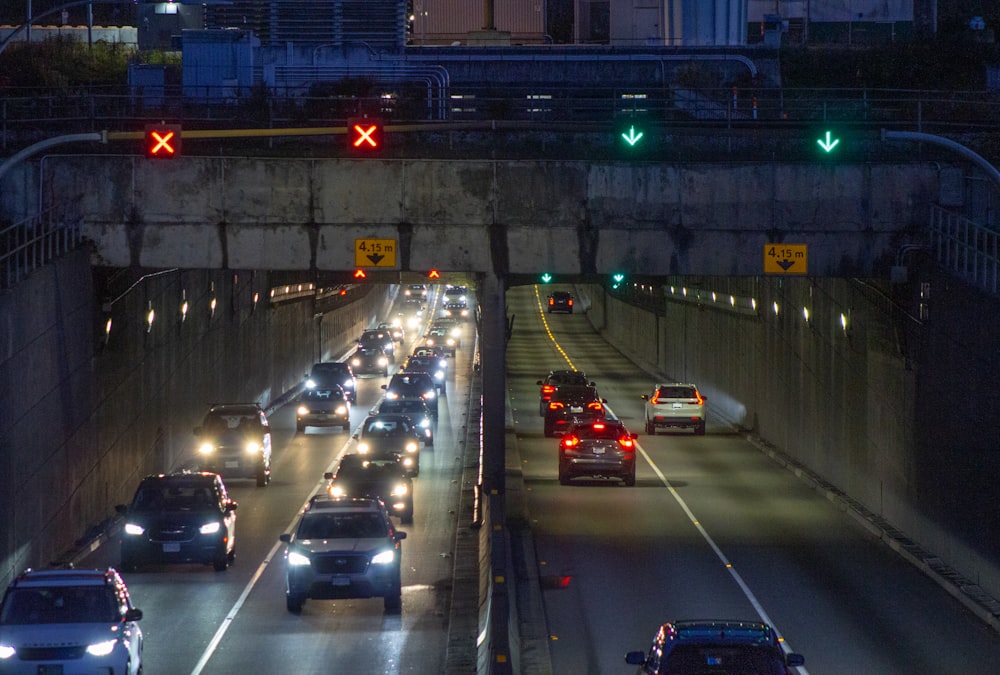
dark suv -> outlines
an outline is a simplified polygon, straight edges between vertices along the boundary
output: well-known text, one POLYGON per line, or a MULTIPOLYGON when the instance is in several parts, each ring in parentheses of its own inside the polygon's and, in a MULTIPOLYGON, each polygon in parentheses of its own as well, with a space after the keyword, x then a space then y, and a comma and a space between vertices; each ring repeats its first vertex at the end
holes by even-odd
POLYGON ((540 386, 539 415, 544 415, 552 395, 558 388, 564 384, 571 384, 597 386, 594 382, 588 380, 585 374, 580 371, 562 369, 550 371, 548 375, 542 380, 535 382, 540 386))
POLYGON ((413 483, 402 464, 400 456, 381 459, 372 459, 356 454, 343 455, 336 473, 328 472, 323 475, 328 481, 327 492, 334 498, 378 498, 385 504, 390 515, 399 516, 401 524, 412 524, 414 512, 413 495, 413 483))
POLYGON ((548 296, 547 303, 547 309, 548 313, 561 312, 573 314, 574 300, 572 294, 564 291, 555 291, 548 296))
POLYGON ((357 433, 351 437, 356 441, 357 453, 370 458, 382 459, 400 456, 403 466, 411 477, 419 476, 420 446, 424 438, 411 416, 399 414, 374 414, 366 417, 357 433))
POLYGON ((413 372, 407 371, 394 374, 387 385, 381 386, 385 391, 385 398, 389 400, 416 398, 420 398, 425 401, 433 416, 437 417, 438 411, 437 385, 431 375, 425 372, 413 372))
POLYGON ((286 543, 286 605, 289 612, 299 613, 307 599, 327 599, 383 597, 385 612, 398 613, 401 609, 401 542, 407 533, 395 530, 384 504, 376 499, 338 499, 322 494, 312 498, 303 513, 293 533, 280 535, 280 540, 286 543))
POLYGON ((805 660, 802 655, 784 651, 776 631, 768 625, 757 621, 712 620, 708 621, 676 621, 663 624, 656 633, 648 653, 633 651, 626 653, 626 663, 639 666, 638 675, 657 675, 671 673, 766 673, 770 675, 791 675, 791 668, 804 665, 805 660))
POLYGON ((144 563, 172 563, 195 562, 213 565, 217 571, 224 571, 235 556, 235 532, 237 503, 230 498, 221 479, 217 474, 202 472, 180 472, 169 474, 151 475, 143 478, 130 505, 117 505, 116 510, 125 517, 121 533, 121 568, 131 570, 144 563))
POLYGON ((572 425, 591 422, 605 418, 606 412, 604 407, 605 399, 600 398, 595 387, 588 385, 573 385, 561 385, 553 394, 547 406, 544 416, 544 436, 549 437, 554 436, 558 432, 562 432, 572 425))
POLYGON ((320 427, 338 426, 347 431, 350 427, 350 403, 349 396, 341 386, 334 384, 329 386, 305 390, 299 397, 296 409, 296 427, 298 432, 304 432, 307 426, 320 427))
POLYGON ((212 405, 201 426, 195 428, 194 433, 198 440, 198 465, 201 470, 220 474, 228 478, 254 478, 258 487, 267 486, 271 476, 271 437, 268 419, 258 403, 243 403, 239 404, 212 405))
POLYGON ((352 403, 356 402, 357 396, 356 378, 349 363, 343 362, 321 362, 313 365, 311 372, 306 376, 305 389, 323 388, 338 385, 344 388, 352 403))
POLYGON ((357 342, 358 348, 371 348, 381 346, 385 353, 390 359, 394 359, 395 349, 395 341, 391 331, 387 330, 373 329, 364 330, 357 342))

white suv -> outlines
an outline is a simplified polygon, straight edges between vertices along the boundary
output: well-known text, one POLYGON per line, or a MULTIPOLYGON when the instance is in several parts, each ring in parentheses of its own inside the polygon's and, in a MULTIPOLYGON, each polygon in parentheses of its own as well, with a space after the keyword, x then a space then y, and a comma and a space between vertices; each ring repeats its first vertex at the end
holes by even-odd
POLYGON ((118 572, 111 568, 105 570, 27 570, 11 582, 0 606, 0 672, 36 675, 40 673, 107 673, 111 675, 136 675, 142 671, 142 632, 137 623, 142 617, 141 610, 134 608, 124 582, 118 572))
POLYGON ((686 383, 656 384, 652 394, 643 394, 642 399, 646 401, 645 408, 645 428, 647 434, 655 434, 658 427, 692 428, 697 435, 705 435, 705 397, 700 393, 695 385, 686 383))

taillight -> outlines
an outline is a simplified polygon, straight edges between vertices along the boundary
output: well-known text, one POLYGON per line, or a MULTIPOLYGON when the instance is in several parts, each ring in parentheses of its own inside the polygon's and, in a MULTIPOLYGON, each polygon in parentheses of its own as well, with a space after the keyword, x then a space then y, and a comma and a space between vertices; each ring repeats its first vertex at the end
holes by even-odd
POLYGON ((624 448, 628 448, 630 449, 634 447, 634 442, 628 435, 624 435, 618 441, 620 445, 624 448))
POLYGON ((655 405, 659 403, 658 398, 658 394, 654 394, 654 396, 650 399, 650 403, 655 405))
POLYGON ((568 448, 574 447, 579 444, 579 438, 571 435, 563 438, 562 443, 563 447, 568 448))
POLYGON ((696 403, 699 405, 703 405, 704 403, 704 399, 699 392, 695 392, 696 403))
POLYGON ((603 407, 601 402, 595 401, 594 401, 587 404, 587 408, 593 410, 602 410, 603 407))
POLYGON ((556 410, 561 409, 565 407, 563 403, 558 401, 550 401, 548 406, 550 410, 556 410))
POLYGON ((542 393, 551 395, 555 390, 555 386, 553 385, 543 385, 542 388, 542 393))
POLYGON ((551 306, 554 305, 554 299, 550 297, 548 300, 548 304, 551 306))
POLYGON ((573 300, 571 299, 569 300, 568 301, 568 306, 573 306, 573 300))
POLYGON ((601 422, 597 422, 592 425, 593 429, 597 430, 601 430, 605 429, 606 425, 605 424, 601 422))

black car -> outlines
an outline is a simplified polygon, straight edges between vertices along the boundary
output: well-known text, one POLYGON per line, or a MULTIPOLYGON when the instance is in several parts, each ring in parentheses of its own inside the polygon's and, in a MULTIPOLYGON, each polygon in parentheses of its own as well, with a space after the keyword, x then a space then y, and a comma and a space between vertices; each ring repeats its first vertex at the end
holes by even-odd
POLYGON ((571 293, 563 291, 554 291, 548 296, 547 303, 547 309, 548 313, 562 312, 572 314, 574 306, 574 299, 571 293))
POLYGON ((219 474, 227 478, 255 478, 258 487, 267 486, 271 477, 271 438, 269 421, 258 403, 240 403, 234 404, 212 405, 200 426, 194 429, 194 434, 198 440, 198 465, 200 470, 219 474))
POLYGON ((388 375, 389 357, 380 345, 363 346, 359 345, 350 359, 351 366, 355 373, 359 375, 372 374, 380 375, 384 377, 388 375))
POLYGON ((424 336, 424 345, 426 346, 439 348, 445 353, 451 356, 455 356, 457 350, 460 346, 460 338, 453 335, 452 329, 441 326, 432 326, 424 336))
POLYGON ((351 408, 349 396, 340 385, 333 385, 328 387, 308 389, 303 392, 299 397, 296 409, 296 427, 298 432, 304 432, 307 426, 318 427, 338 426, 345 430, 350 428, 350 412, 351 408))
POLYGON ((547 405, 544 416, 544 433, 545 437, 551 437, 573 425, 604 419, 606 415, 604 404, 606 400, 600 398, 595 387, 588 385, 573 385, 561 385, 553 394, 547 405))
POLYGON ((350 364, 346 362, 321 362, 313 365, 311 372, 306 376, 305 387, 307 389, 330 387, 337 384, 345 389, 352 403, 356 402, 357 396, 356 378, 350 364))
POLYGON ((385 397, 389 400, 412 398, 419 398, 425 401, 433 416, 438 417, 438 406, 437 387, 433 378, 429 373, 407 371, 394 374, 388 384, 381 386, 385 391, 385 397))
POLYGON ((376 328, 364 330, 357 342, 359 348, 369 348, 381 346, 387 356, 391 359, 394 357, 395 341, 391 331, 376 328))
POLYGON ((327 599, 383 597, 385 612, 398 613, 401 609, 401 542, 407 534, 396 530, 383 503, 376 499, 339 499, 323 494, 312 497, 292 534, 280 534, 280 540, 288 544, 285 552, 286 574, 286 605, 289 612, 300 613, 306 599, 327 599))
POLYGON ((409 416, 394 414, 377 414, 366 417, 359 430, 352 438, 356 441, 357 453, 370 458, 385 459, 400 455, 404 467, 411 477, 419 476, 420 447, 423 440, 414 422, 409 416))
POLYGON ((389 458, 377 459, 366 458, 356 454, 348 454, 342 458, 335 473, 325 473, 324 477, 329 481, 327 489, 330 496, 337 498, 349 497, 354 498, 367 497, 380 499, 385 505, 391 515, 398 516, 402 524, 412 524, 414 512, 412 480, 403 466, 399 456, 389 458))
POLYGON ((125 517, 121 532, 121 569, 133 570, 143 564, 196 562, 213 565, 216 571, 224 571, 235 556, 235 532, 237 503, 230 498, 220 475, 206 472, 179 472, 168 474, 150 475, 143 479, 129 505, 117 505, 116 510, 125 517))
POLYGON ((708 621, 673 621, 661 625, 654 636, 649 652, 633 651, 626 653, 626 663, 639 666, 637 675, 735 673, 766 673, 770 675, 792 675, 791 668, 804 665, 805 660, 802 655, 784 651, 776 631, 767 624, 757 621, 712 620, 708 621))
POLYGON ((586 374, 580 371, 562 369, 564 370, 552 370, 543 380, 539 380, 535 383, 540 386, 539 415, 544 415, 553 393, 563 384, 571 384, 596 386, 595 383, 587 379, 586 374))
POLYGON ((411 418, 419 434, 423 439, 425 446, 432 446, 434 442, 433 432, 435 421, 434 417, 426 403, 423 399, 415 398, 393 399, 383 398, 377 405, 370 410, 370 415, 391 414, 404 415, 411 418))
POLYGON ((636 474, 635 454, 637 434, 629 432, 620 420, 607 419, 572 426, 565 431, 559 445, 558 476, 561 485, 569 485, 572 479, 578 476, 619 478, 628 487, 635 486, 636 474))
POLYGON ((401 372, 425 372, 431 375, 434 382, 440 395, 445 395, 447 387, 447 360, 443 357, 431 355, 423 356, 415 355, 411 355, 406 361, 401 368, 401 372))

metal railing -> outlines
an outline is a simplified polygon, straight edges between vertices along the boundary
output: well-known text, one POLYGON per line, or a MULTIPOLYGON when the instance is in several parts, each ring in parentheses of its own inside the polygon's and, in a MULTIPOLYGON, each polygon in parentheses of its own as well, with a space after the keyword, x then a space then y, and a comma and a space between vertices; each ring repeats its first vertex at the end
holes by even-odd
POLYGON ((965 217, 949 212, 935 204, 931 210, 931 245, 938 263, 951 272, 980 288, 995 295, 1000 287, 1000 233, 986 228, 965 217))
POLYGON ((81 230, 78 222, 67 223, 55 220, 51 210, 40 215, 4 228, 0 232, 0 288, 8 289, 23 279, 34 270, 77 248, 82 243, 81 230))

